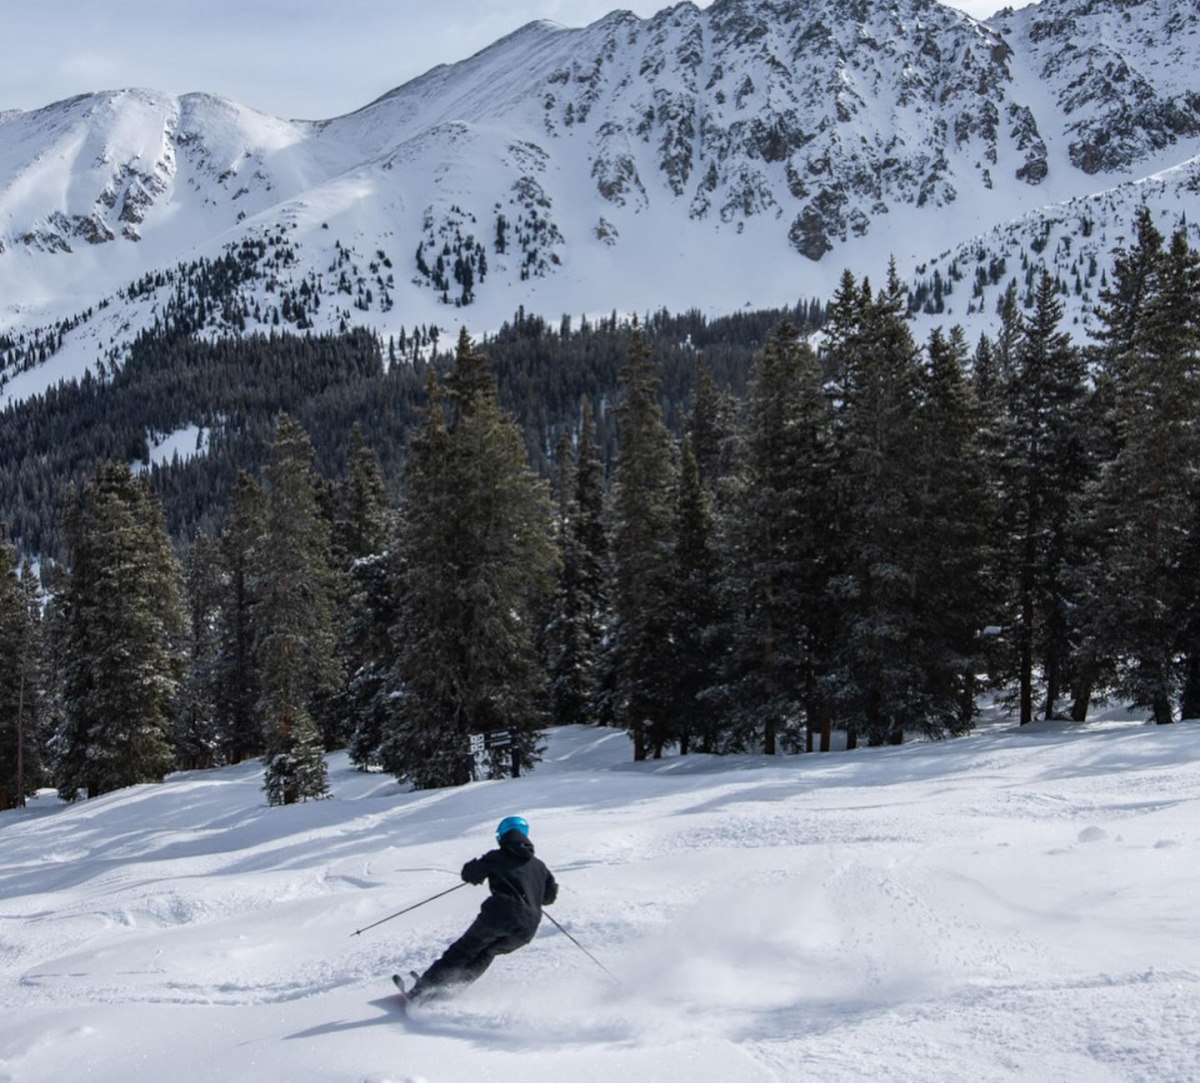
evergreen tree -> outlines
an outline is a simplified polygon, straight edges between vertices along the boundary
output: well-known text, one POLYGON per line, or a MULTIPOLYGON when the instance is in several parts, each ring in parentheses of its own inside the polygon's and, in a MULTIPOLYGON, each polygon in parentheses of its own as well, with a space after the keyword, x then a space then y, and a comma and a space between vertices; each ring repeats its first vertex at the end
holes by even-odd
POLYGON ((733 455, 735 420, 735 404, 728 392, 719 389, 708 365, 701 361, 697 365, 692 409, 688 420, 687 431, 696 460, 699 482, 712 492, 718 491, 722 479, 727 478, 734 468, 733 455))
POLYGON ((220 613, 219 656, 215 661, 216 713, 221 722, 222 760, 235 764, 262 753, 265 747, 258 707, 260 690, 258 665, 254 652, 255 634, 254 618, 259 586, 256 570, 261 560, 265 522, 265 500, 258 483, 243 471, 237 477, 220 540, 224 572, 225 594, 220 613))
POLYGON ((1015 674, 1021 725, 1033 720, 1035 677, 1040 670, 1045 687, 1044 715, 1055 716, 1058 701, 1072 681, 1073 646, 1077 633, 1069 587, 1074 553, 1071 532, 1088 469, 1081 411, 1086 392, 1083 359, 1060 327, 1062 310, 1053 281, 1043 269, 1036 288, 1034 313, 1024 326, 1008 395, 1009 409, 1003 470, 1003 520, 1010 545, 1006 559, 1014 603, 1005 625, 1005 639, 1010 645, 1009 671, 1015 674))
POLYGON ((24 806, 26 797, 34 793, 43 782, 40 635, 38 604, 31 575, 19 568, 16 549, 4 541, 0 546, 0 810, 24 806))
POLYGON ((904 292, 892 267, 887 284, 869 304, 859 305, 858 325, 851 324, 843 361, 845 372, 836 435, 837 518, 841 530, 839 568, 831 583, 837 610, 837 666, 831 681, 838 714, 852 748, 864 733, 872 744, 903 741, 905 726, 928 725, 931 716, 927 682, 919 654, 918 586, 921 567, 919 437, 919 411, 922 377, 920 356, 904 318, 904 292))
POLYGON ((389 553, 395 527, 395 517, 379 461, 356 425, 352 434, 350 466, 341 493, 340 547, 347 562, 348 595, 341 650, 348 661, 347 716, 352 735, 349 744, 351 761, 361 768, 379 765, 387 711, 385 691, 392 660, 390 630, 396 619, 396 603, 389 553))
POLYGON ((183 579, 186 626, 185 644, 187 667, 175 709, 174 748, 176 765, 182 769, 207 768, 220 762, 221 740, 216 711, 217 667, 220 651, 220 617, 225 588, 219 543, 211 536, 201 532, 196 538, 186 560, 183 579))
POLYGON ((736 614, 732 637, 736 675, 729 692, 732 747, 750 747, 752 732, 761 730, 761 750, 774 755, 781 736, 796 745, 798 725, 803 718, 810 733, 823 732, 826 745, 830 715, 826 699, 830 660, 826 649, 831 626, 827 587, 831 569, 831 422, 816 356, 789 322, 774 331, 754 365, 744 428, 744 475, 735 512, 733 566, 729 569, 735 584, 736 614))
POLYGON ((648 344, 641 329, 635 326, 620 381, 624 396, 618 408, 620 442, 613 483, 612 586, 613 625, 607 646, 605 683, 613 722, 630 731, 636 760, 643 760, 651 750, 657 758, 673 735, 669 731, 671 712, 667 671, 674 567, 673 538, 674 473, 670 437, 662 419, 658 382, 648 344))
POLYGON ((308 437, 288 415, 281 414, 270 463, 266 469, 267 497, 262 546, 257 571, 259 591, 254 610, 255 656, 260 676, 259 714, 266 739, 264 785, 270 805, 287 804, 327 795, 324 743, 313 715, 314 698, 338 688, 340 679, 335 652, 335 631, 329 551, 329 527, 318 506, 317 487, 311 466, 312 450, 308 437))
POLYGON ((1189 651, 1198 613, 1196 586, 1182 568, 1195 567, 1193 532, 1200 489, 1200 440, 1194 430, 1200 406, 1200 265, 1180 230, 1164 253, 1159 236, 1145 215, 1134 251, 1118 258, 1117 288, 1102 311, 1105 341, 1113 348, 1106 356, 1116 453, 1104 466, 1097 485, 1096 507, 1107 540, 1101 570, 1103 587, 1093 600, 1090 627, 1105 652, 1118 658, 1117 689, 1132 705, 1150 708, 1156 723, 1171 723, 1182 676, 1176 662, 1180 650, 1189 651), (1126 284, 1125 273, 1135 269, 1140 279, 1126 284))
POLYGON ((181 677, 176 643, 183 622, 176 587, 176 566, 162 520, 162 510, 143 474, 135 478, 122 463, 102 462, 68 509, 66 529, 71 559, 65 598, 64 689, 65 722, 57 738, 59 793, 65 800, 74 800, 81 789, 92 797, 138 783, 160 781, 173 765, 170 728, 171 708, 181 677))
POLYGON ((960 328, 955 327, 948 338, 938 329, 931 334, 927 350, 928 374, 919 418, 921 570, 917 588, 921 633, 919 647, 929 695, 929 713, 922 723, 926 734, 933 737, 964 733, 971 727, 975 706, 975 676, 981 664, 981 633, 997 603, 989 576, 991 527, 994 517, 987 480, 987 462, 981 450, 980 410, 965 372, 967 347, 960 328))
MULTIPOLYGON (((471 734, 510 730, 523 763, 533 764, 547 705, 546 678, 537 655, 535 614, 553 589, 556 558, 548 487, 531 472, 518 426, 499 406, 495 379, 464 329, 459 338, 445 398, 431 369, 429 407, 410 448, 398 545, 400 564, 400 618, 393 635, 398 651, 394 677, 394 710, 383 745, 384 766, 421 788, 461 783, 469 779, 468 739, 471 734)), ((492 755, 491 775, 504 771, 500 756, 492 755)))
POLYGON ((678 738, 681 755, 689 752, 695 739, 704 753, 718 751, 719 734, 712 706, 703 699, 718 682, 722 657, 721 631, 724 624, 719 592, 720 580, 711 494, 701 481, 699 466, 689 437, 685 436, 680 457, 680 473, 676 491, 675 524, 675 578, 669 635, 671 652, 667 701, 671 709, 668 730, 678 738))
POLYGON ((591 723, 594 719, 596 673, 604 628, 607 544, 604 517, 604 470, 595 441, 595 428, 587 398, 583 399, 577 456, 564 438, 555 457, 559 467, 558 492, 558 535, 561 559, 559 585, 553 616, 547 629, 548 671, 553 699, 553 717, 558 724, 591 723))

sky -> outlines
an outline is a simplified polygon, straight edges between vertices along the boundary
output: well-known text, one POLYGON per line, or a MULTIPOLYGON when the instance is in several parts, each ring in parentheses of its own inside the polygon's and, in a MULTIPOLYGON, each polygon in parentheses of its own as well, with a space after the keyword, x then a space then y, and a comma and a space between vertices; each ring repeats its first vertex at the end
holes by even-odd
MULTIPOLYGON (((36 3, 4 3, 0 23, 5 60, 0 66, 0 113, 10 109, 31 110, 80 93, 136 86, 177 94, 198 91, 213 93, 271 114, 291 119, 323 119, 351 111, 436 65, 461 60, 532 20, 546 19, 571 27, 585 26, 614 9, 626 8, 645 18, 670 5, 668 0, 436 0, 391 0, 209 0, 202 4, 173 0, 42 0, 36 3)), ((998 0, 963 0, 953 5, 981 18, 1004 5, 998 0)))

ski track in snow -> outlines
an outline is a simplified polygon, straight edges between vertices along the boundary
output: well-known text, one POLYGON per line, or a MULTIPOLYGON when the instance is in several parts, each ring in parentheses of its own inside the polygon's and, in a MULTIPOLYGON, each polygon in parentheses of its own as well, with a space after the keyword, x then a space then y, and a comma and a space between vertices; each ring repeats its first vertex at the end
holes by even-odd
POLYGON ((65 808, 46 794, 24 813, 0 813, 0 1083, 31 1083, 88 1068, 88 1079, 344 1080, 365 1083, 591 1080, 1056 1080, 1191 1083, 1200 1078, 1200 861, 1200 723, 1158 728, 1116 719, 1076 729, 1040 724, 1018 732, 999 723, 956 742, 796 757, 685 757, 632 765, 623 734, 576 728, 549 732, 546 761, 524 778, 416 794, 331 756, 332 800, 282 810, 263 807, 258 764, 185 774, 65 808), (454 883, 460 863, 487 848, 495 821, 514 810, 529 816, 538 848, 563 884, 553 916, 622 981, 619 988, 548 921, 528 949, 503 959, 458 999, 398 1016, 387 975, 422 968, 473 918, 482 893, 468 888, 358 936, 349 934, 454 883))

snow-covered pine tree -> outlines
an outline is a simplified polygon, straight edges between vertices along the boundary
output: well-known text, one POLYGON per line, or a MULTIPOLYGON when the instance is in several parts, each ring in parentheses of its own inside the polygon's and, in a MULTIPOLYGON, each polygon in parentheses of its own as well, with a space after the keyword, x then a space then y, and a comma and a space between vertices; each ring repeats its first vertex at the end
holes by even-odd
POLYGON ((56 771, 60 796, 73 801, 82 790, 92 797, 138 783, 160 781, 173 765, 171 742, 171 708, 181 676, 177 645, 183 622, 176 586, 177 572, 160 505, 145 475, 134 477, 125 463, 100 462, 88 483, 71 500, 65 523, 71 567, 64 600, 66 641, 58 648, 63 651, 64 719, 56 740, 58 759, 56 771))
POLYGON ((289 804, 328 794, 323 741, 312 712, 315 697, 339 687, 329 549, 329 527, 318 506, 316 485, 311 466, 312 444, 297 422, 281 413, 265 476, 267 496, 262 548, 258 552, 257 580, 259 589, 254 610, 255 655, 260 677, 259 715, 265 737, 264 785, 270 805, 289 804))
MULTIPOLYGON (((547 703, 546 677, 537 654, 535 614, 553 590, 556 565, 549 487, 531 471, 520 429, 499 405, 495 378, 463 329, 444 394, 431 368, 429 380, 429 404, 410 444, 398 541, 400 575, 399 620, 392 634, 398 653, 391 681, 393 710, 381 751, 385 768, 421 788, 458 784, 469 780, 468 735, 503 729, 513 733, 523 764, 537 761, 537 736, 544 722, 547 703)), ((500 775, 507 764, 493 754, 489 771, 500 775)))
POLYGON ((659 757, 673 735, 669 733, 671 710, 668 668, 674 567, 674 470, 671 438, 663 422, 658 379, 648 343, 640 327, 634 327, 620 381, 623 397, 618 409, 619 447, 614 475, 612 509, 612 593, 613 623, 606 646, 603 683, 614 723, 630 731, 635 760, 644 760, 649 752, 659 757))

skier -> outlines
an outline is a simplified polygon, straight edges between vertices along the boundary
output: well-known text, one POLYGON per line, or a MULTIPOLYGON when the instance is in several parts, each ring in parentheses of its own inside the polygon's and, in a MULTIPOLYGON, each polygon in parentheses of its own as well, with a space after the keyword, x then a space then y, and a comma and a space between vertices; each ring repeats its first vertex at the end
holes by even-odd
MULTIPOLYGON (((461 872, 463 881, 473 884, 489 883, 491 894, 483 903, 479 914, 468 930, 443 953, 419 978, 407 997, 410 1002, 423 1000, 473 982, 483 974, 497 955, 509 953, 530 943, 541 921, 541 907, 555 902, 558 888, 552 873, 535 854, 528 823, 522 816, 509 816, 500 821, 496 833, 498 848, 466 863, 461 872)), ((396 984, 403 990, 403 981, 395 975, 396 984)))

